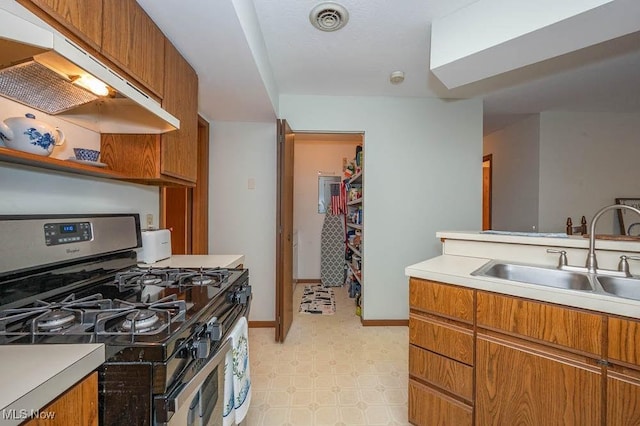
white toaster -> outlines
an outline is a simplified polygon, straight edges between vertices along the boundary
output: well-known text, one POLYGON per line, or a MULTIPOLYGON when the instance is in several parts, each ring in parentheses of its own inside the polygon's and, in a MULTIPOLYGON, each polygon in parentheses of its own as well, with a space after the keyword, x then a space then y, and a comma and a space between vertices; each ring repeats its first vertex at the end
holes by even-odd
POLYGON ((149 264, 171 257, 172 253, 171 244, 171 232, 166 229, 159 230, 141 230, 142 240, 142 249, 138 254, 138 262, 141 262, 149 264))

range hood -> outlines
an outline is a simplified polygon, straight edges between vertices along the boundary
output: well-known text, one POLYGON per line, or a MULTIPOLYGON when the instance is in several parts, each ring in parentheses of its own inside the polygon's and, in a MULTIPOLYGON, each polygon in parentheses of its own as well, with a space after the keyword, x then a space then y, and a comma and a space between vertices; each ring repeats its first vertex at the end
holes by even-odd
POLYGON ((178 119, 164 110, 158 102, 84 50, 14 1, 1 0, 0 6, 0 96, 16 101, 42 112, 47 113, 100 133, 162 133, 178 129, 181 124, 178 119), (73 83, 81 76, 92 76, 109 86, 109 96, 98 96, 73 83))

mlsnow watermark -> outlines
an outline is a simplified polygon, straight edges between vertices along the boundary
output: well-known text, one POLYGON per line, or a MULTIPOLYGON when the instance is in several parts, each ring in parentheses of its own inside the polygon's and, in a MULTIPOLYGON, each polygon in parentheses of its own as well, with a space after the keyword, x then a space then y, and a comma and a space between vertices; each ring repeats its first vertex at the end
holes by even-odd
POLYGON ((2 409, 1 416, 1 420, 24 420, 31 419, 54 420, 56 413, 53 411, 30 410, 28 409, 2 409))

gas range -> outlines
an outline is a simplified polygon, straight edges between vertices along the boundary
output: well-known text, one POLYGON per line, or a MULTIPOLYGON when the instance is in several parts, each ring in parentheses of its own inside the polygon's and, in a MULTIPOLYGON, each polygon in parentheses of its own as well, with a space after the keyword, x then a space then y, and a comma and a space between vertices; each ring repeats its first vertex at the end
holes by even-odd
MULTIPOLYGON (((206 384, 211 394, 212 373, 202 374, 215 359, 219 361, 221 349, 228 350, 225 340, 239 318, 249 314, 251 294, 247 269, 197 268, 158 268, 137 266, 135 248, 140 247, 139 217, 135 214, 118 215, 26 217, 0 217, 0 235, 10 235, 0 252, 5 260, 0 260, 0 344, 105 343, 106 362, 99 370, 100 424, 182 424, 175 418, 180 409, 175 405, 184 399, 177 396, 198 381, 203 389, 206 384), (34 235, 39 227, 38 243, 19 244, 26 241, 23 234, 34 235), (23 252, 17 257, 15 250, 23 252), (60 237, 63 232, 70 236, 60 237)), ((211 409, 204 424, 217 424, 218 411, 211 409)), ((216 375, 219 386, 222 375, 216 375)))
MULTIPOLYGON (((144 268, 135 267, 116 273, 113 282, 79 288, 59 299, 38 300, 27 306, 0 310, 0 343, 58 343, 70 338, 76 342, 117 344, 156 343, 160 344, 187 324, 191 318, 201 316, 209 301, 213 301, 242 275, 243 270, 215 269, 144 268)), ((233 292, 224 296, 234 301, 247 303, 243 292, 233 292)), ((21 286, 22 280, 14 285, 21 286)))

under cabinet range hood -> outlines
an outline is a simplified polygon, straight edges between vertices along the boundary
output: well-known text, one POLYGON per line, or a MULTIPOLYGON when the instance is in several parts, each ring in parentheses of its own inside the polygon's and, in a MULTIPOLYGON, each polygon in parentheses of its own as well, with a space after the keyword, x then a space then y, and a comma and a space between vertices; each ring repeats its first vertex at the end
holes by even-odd
POLYGON ((45 113, 50 114, 99 133, 162 133, 178 129, 181 125, 178 119, 163 109, 159 103, 91 55, 14 1, 1 0, 0 5, 0 96, 13 100, 45 113), (98 96, 77 84, 79 79, 93 78, 105 84, 107 96, 98 96))

